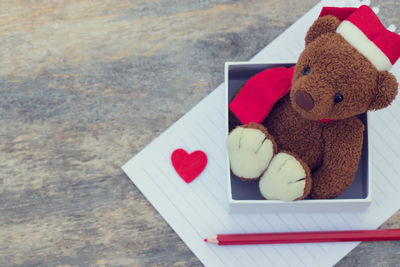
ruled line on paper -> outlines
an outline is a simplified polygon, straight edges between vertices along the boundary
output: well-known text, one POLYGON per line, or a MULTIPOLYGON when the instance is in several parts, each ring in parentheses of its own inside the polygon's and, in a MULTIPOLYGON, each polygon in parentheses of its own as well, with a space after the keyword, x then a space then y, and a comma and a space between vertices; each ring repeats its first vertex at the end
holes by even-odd
POLYGON ((387 194, 385 190, 384 192, 383 189, 382 190, 380 186, 374 179, 373 183, 373 187, 377 190, 379 191, 379 192, 378 196, 382 196, 386 199, 390 199, 389 198, 387 194))
MULTIPOLYGON (((386 175, 379 169, 378 169, 376 165, 372 164, 375 166, 377 173, 378 171, 380 175, 384 178, 386 182, 390 185, 389 188, 394 188, 396 192, 399 191, 399 190, 391 180, 392 179, 388 179, 386 175)), ((379 153, 378 151, 377 153, 379 153)))
MULTIPOLYGON (((225 151, 221 146, 221 143, 217 143, 213 138, 212 139, 208 132, 204 130, 204 127, 202 127, 198 124, 192 124, 191 127, 190 127, 186 130, 193 136, 195 135, 190 129, 194 127, 196 127, 199 131, 197 132, 202 132, 207 138, 212 144, 213 142, 213 146, 218 148, 219 152, 223 155, 224 155, 225 151)), ((197 139, 196 137, 197 142, 200 143, 197 139)), ((222 144, 224 144, 223 142, 222 144)), ((197 134, 196 135, 197 137, 197 134)))
MULTIPOLYGON (((171 200, 168 196, 168 194, 164 194, 165 198, 166 198, 169 200, 169 204, 170 202, 180 214, 182 218, 186 219, 187 223, 192 226, 192 228, 195 233, 197 233, 198 237, 201 239, 202 237, 195 227, 194 229, 194 227, 191 224, 191 222, 187 220, 186 216, 184 216, 180 210, 175 206, 174 201, 171 201, 171 200)), ((224 262, 215 251, 210 248, 208 250, 218 258, 219 258, 221 265, 222 263, 225 267, 226 266, 224 262)), ((150 180, 153 180, 152 175, 151 175, 144 169, 142 169, 143 173, 145 173, 150 180)), ((158 184, 153 182, 158 188, 160 192, 163 192, 162 188, 159 187, 158 184)))
MULTIPOLYGON (((201 215, 195 212, 196 213, 198 218, 196 218, 188 217, 192 219, 193 220, 187 220, 190 224, 190 225, 193 229, 197 229, 198 227, 199 226, 195 227, 192 222, 197 222, 201 221, 204 225, 207 225, 209 229, 206 231, 204 230, 200 232, 196 230, 197 233, 200 239, 203 239, 206 233, 213 231, 207 223, 204 223, 204 222, 201 215)), ((186 211, 185 215, 186 214, 187 216, 187 211, 190 210, 196 211, 198 207, 190 207, 185 209, 186 211)), ((177 202, 181 204, 183 203, 187 203, 187 204, 191 203, 190 200, 184 197, 183 196, 184 200, 183 202, 177 202)), ((234 255, 230 255, 234 258, 236 258, 237 261, 240 262, 240 259, 236 257, 236 254, 232 254, 234 255)), ((179 192, 174 191, 173 194, 175 196, 180 195, 179 192)), ((175 205, 175 207, 179 210, 183 209, 181 208, 180 208, 175 205)), ((193 194, 194 190, 189 193, 193 194)), ((153 179, 151 178, 153 177, 149 176, 150 179, 153 179)), ((232 248, 229 248, 227 249, 232 250, 232 248)), ((165 187, 161 187, 164 189, 165 191, 165 187)), ((159 169, 160 169, 159 165, 158 168, 159 169)))

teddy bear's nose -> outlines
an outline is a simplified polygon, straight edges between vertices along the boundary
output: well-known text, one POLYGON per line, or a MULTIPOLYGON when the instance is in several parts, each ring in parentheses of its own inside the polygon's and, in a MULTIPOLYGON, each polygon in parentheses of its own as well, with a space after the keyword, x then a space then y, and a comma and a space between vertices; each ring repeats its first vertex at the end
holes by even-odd
POLYGON ((314 106, 314 102, 312 97, 311 96, 311 95, 304 91, 301 90, 295 93, 295 101, 298 106, 307 111, 311 110, 314 106))

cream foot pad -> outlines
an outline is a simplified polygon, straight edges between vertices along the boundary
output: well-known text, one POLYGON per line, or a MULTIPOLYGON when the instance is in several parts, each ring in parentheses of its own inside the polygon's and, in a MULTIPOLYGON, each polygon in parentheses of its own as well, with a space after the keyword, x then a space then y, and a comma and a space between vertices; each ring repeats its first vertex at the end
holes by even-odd
POLYGON ((274 153, 274 147, 272 141, 268 139, 264 133, 260 130, 252 128, 237 127, 228 135, 227 146, 231 169, 234 174, 242 179, 246 179, 250 180, 258 178, 267 168, 274 153))
POLYGON ((264 198, 272 200, 277 200, 292 201, 300 198, 304 195, 306 184, 306 173, 302 165, 296 158, 289 154, 282 152, 275 155, 270 164, 267 170, 261 178, 259 184, 260 191, 264 198))

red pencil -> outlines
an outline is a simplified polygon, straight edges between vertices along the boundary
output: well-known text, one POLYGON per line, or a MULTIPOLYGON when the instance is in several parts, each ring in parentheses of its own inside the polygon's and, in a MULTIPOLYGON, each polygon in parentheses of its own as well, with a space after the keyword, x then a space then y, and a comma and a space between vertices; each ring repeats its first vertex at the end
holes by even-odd
POLYGON ((400 229, 387 229, 385 230, 363 230, 341 231, 304 232, 269 233, 241 234, 220 234, 204 239, 205 242, 220 245, 234 245, 269 244, 305 243, 332 242, 341 242, 364 241, 387 241, 400 240, 400 229))

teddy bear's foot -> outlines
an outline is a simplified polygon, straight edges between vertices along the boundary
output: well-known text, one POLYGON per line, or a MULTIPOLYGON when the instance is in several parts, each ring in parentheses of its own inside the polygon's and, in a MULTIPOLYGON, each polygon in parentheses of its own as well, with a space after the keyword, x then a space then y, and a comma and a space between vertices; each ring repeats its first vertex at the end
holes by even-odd
POLYGON ((242 180, 253 180, 258 178, 267 168, 271 159, 276 152, 276 145, 273 139, 262 125, 252 123, 244 126, 237 127, 229 134, 227 142, 228 153, 232 172, 242 180))
POLYGON ((307 196, 311 188, 311 178, 309 169, 307 165, 292 155, 286 152, 280 152, 274 156, 268 168, 260 180, 259 185, 260 191, 263 197, 267 199, 276 200, 292 201, 302 199, 307 196))

